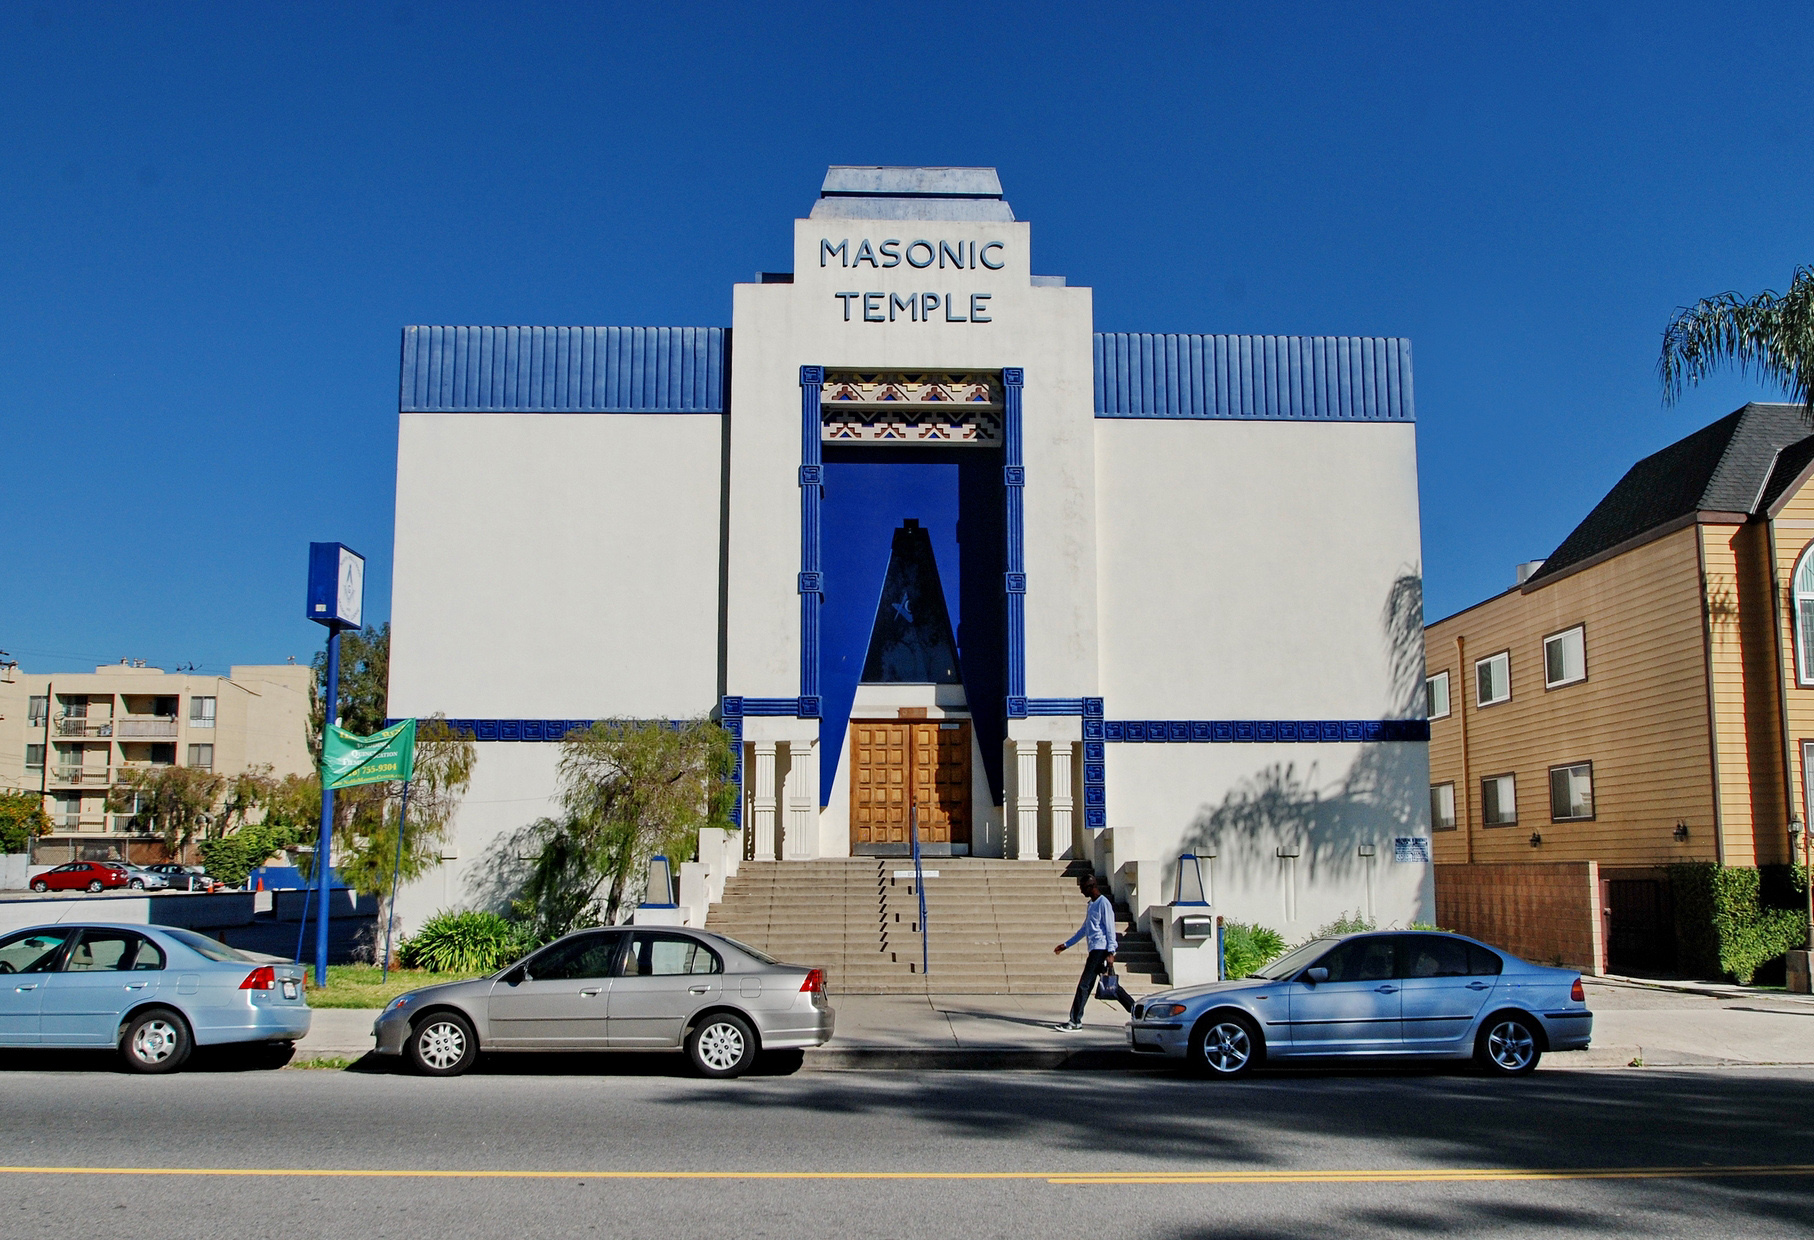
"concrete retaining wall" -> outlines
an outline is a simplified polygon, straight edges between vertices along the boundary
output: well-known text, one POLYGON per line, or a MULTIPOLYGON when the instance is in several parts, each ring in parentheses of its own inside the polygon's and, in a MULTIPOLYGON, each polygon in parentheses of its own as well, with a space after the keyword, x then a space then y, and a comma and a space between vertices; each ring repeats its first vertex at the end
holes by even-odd
POLYGON ((1474 937, 1534 963, 1560 965, 1598 974, 1603 969, 1604 949, 1597 863, 1589 861, 1491 864, 1439 864, 1435 866, 1436 923, 1441 927, 1474 937))

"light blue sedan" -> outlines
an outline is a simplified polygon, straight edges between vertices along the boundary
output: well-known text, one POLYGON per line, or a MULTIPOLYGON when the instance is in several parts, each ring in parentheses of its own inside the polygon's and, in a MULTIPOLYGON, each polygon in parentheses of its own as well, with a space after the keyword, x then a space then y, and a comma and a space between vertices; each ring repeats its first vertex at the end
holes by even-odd
POLYGON ((1544 1052, 1587 1048, 1593 1024, 1578 971, 1534 965, 1463 936, 1434 932, 1379 932, 1313 940, 1246 978, 1149 994, 1133 1008, 1128 1034, 1131 1050, 1182 1059, 1195 1071, 1215 1077, 1237 1077, 1263 1062, 1328 1057, 1375 1057, 1393 1059, 1474 1059, 1485 1071, 1505 1076, 1532 1072, 1544 1052))
POLYGON ((41 926, 0 935, 0 1047, 117 1048, 129 1069, 150 1074, 180 1069, 194 1047, 239 1043, 270 1045, 274 1060, 286 1060, 295 1040, 307 1034, 311 1021, 300 965, 239 951, 191 930, 166 927, 86 924, 41 926))

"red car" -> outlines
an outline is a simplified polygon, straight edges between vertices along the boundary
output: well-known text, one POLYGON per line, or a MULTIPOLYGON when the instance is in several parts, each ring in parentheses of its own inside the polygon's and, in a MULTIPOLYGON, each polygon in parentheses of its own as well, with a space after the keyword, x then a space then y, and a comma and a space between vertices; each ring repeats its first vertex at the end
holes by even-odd
POLYGON ((32 879, 29 885, 33 891, 41 893, 53 890, 85 890, 93 892, 126 887, 129 881, 125 868, 108 863, 80 861, 59 866, 32 879))

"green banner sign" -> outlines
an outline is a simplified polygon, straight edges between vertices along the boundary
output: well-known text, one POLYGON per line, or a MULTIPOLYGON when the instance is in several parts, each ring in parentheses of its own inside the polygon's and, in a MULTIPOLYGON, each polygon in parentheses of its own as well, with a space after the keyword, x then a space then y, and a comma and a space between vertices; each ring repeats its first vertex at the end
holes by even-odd
POLYGON ((410 719, 369 736, 354 734, 332 724, 327 727, 324 742, 322 770, 324 788, 335 789, 375 783, 410 780, 412 774, 417 721, 410 719))

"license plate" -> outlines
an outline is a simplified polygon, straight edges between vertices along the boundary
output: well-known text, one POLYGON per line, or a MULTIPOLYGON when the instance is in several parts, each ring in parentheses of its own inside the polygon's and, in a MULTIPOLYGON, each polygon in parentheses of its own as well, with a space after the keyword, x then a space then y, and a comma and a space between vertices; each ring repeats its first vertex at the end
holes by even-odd
POLYGON ((291 979, 284 979, 282 982, 282 994, 284 999, 289 1000, 295 1000, 298 996, 298 985, 296 981, 291 979))

